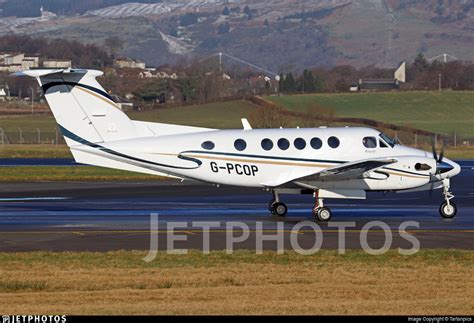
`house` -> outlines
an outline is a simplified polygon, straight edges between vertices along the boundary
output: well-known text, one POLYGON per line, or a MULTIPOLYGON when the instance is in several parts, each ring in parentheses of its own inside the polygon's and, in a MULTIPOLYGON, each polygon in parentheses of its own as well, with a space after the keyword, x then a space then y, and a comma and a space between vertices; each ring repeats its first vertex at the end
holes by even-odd
POLYGON ((30 59, 24 59, 22 62, 22 70, 27 70, 38 67, 38 66, 35 61, 36 60, 30 59))
MULTIPOLYGON (((384 91, 391 90, 399 90, 400 86, 400 83, 405 83, 406 79, 406 62, 401 62, 395 71, 393 79, 359 79, 358 87, 360 91, 375 91, 380 90, 384 91)), ((352 86, 351 89, 352 92, 352 86)))
POLYGON ((156 71, 153 69, 146 69, 138 74, 138 77, 141 78, 153 78, 168 79, 177 80, 178 78, 177 74, 173 72, 159 71, 155 73, 152 73, 156 71))
POLYGON ((123 98, 115 94, 111 94, 110 96, 111 96, 113 100, 121 110, 129 110, 134 109, 134 104, 127 98, 123 98))
POLYGON ((39 56, 35 55, 28 55, 28 56, 23 53, 0 53, 0 72, 14 73, 22 70, 26 70, 39 67, 39 56))
POLYGON ((10 53, 3 56, 3 64, 6 65, 16 65, 20 64, 21 65, 24 58, 25 54, 21 53, 10 53))
POLYGON ((39 21, 45 21, 50 20, 52 19, 57 18, 57 15, 54 13, 43 9, 43 6, 41 6, 40 11, 40 16, 39 21))
POLYGON ((1 88, 0 89, 0 101, 5 101, 7 97, 7 95, 5 89, 1 88))
POLYGON ((24 61, 33 61, 31 68, 37 68, 39 67, 40 57, 39 55, 30 55, 26 54, 24 58, 24 61))
POLYGON ((121 57, 123 58, 116 58, 114 61, 114 65, 119 68, 131 68, 146 69, 146 65, 144 62, 130 58, 126 57, 121 57))
POLYGON ((398 90, 399 88, 398 80, 392 79, 360 79, 359 82, 359 87, 360 91, 383 90, 398 90))
POLYGON ((69 59, 46 59, 48 60, 43 60, 43 67, 46 68, 68 68, 72 67, 72 61, 69 59))
POLYGON ((11 73, 19 72, 23 70, 21 62, 20 64, 10 64, 8 65, 4 64, 0 64, 0 72, 11 73))

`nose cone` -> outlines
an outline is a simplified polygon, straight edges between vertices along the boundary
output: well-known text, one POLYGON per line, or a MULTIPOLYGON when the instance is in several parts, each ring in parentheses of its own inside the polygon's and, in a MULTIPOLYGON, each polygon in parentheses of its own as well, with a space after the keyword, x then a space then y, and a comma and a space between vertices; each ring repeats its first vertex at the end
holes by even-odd
POLYGON ((460 173, 461 169, 460 165, 456 163, 455 162, 445 158, 442 162, 437 162, 437 174, 439 174, 444 178, 452 177, 455 176, 460 173))

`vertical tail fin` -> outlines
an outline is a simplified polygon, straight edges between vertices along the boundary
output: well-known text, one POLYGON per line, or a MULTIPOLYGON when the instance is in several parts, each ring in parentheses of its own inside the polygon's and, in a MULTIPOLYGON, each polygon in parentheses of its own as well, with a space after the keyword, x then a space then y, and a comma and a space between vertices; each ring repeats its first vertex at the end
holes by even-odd
POLYGON ((100 71, 88 70, 57 69, 59 70, 30 70, 21 73, 36 78, 43 90, 46 99, 58 124, 62 131, 68 146, 76 145, 85 141, 92 143, 98 143, 131 138, 135 137, 137 132, 134 124, 104 90, 95 78, 104 74, 100 71))

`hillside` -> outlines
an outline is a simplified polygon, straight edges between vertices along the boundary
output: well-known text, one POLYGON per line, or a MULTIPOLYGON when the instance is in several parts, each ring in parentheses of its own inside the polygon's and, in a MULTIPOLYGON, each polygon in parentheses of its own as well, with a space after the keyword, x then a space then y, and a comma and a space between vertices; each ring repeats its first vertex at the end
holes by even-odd
POLYGON ((426 92, 402 92, 368 93, 323 94, 280 96, 273 96, 268 99, 287 109, 294 111, 305 112, 311 107, 325 108, 338 117, 345 117, 366 118, 398 125, 409 126, 443 134, 452 134, 457 133, 458 137, 474 137, 474 92, 470 91, 462 92, 438 92, 428 91, 426 92))
MULTIPOLYGON (((286 110, 307 113, 314 115, 319 113, 326 117, 350 117, 370 119, 398 125, 413 127, 451 136, 456 132, 458 140, 474 137, 474 92, 456 92, 404 92, 396 93, 318 94, 275 96, 265 98, 276 103, 286 110)), ((196 105, 148 110, 139 112, 131 111, 126 113, 133 119, 138 120, 216 128, 241 128, 241 118, 248 118, 258 127, 255 119, 259 117, 256 113, 257 106, 247 101, 238 101, 218 102, 196 105)), ((17 142, 19 134, 18 128, 22 129, 25 142, 37 142, 37 129, 41 130, 43 138, 55 139, 56 125, 52 115, 44 115, 0 116, 0 123, 7 136, 13 142, 17 142)), ((345 123, 331 123, 323 122, 315 123, 310 121, 285 116, 281 119, 282 123, 274 126, 283 125, 287 127, 304 126, 312 127, 322 125, 332 126, 339 125, 349 125, 345 123)), ((348 124, 360 126, 362 124, 348 124)))
MULTIPOLYGON (((263 0, 258 2, 246 0, 164 0, 160 1, 137 1, 128 4, 121 1, 94 1, 94 5, 81 4, 81 9, 73 14, 51 18, 0 18, 0 34, 24 33, 49 37, 61 37, 88 42, 101 43, 109 36, 118 36, 125 42, 122 54, 141 59, 152 65, 171 64, 194 57, 201 57, 221 51, 251 62, 276 72, 293 70, 316 66, 331 66, 339 64, 351 64, 358 67, 372 64, 385 67, 394 67, 402 60, 413 60, 417 52, 422 52, 429 58, 447 52, 461 59, 473 60, 474 2, 465 0, 457 1, 362 0, 358 1, 342 0, 301 0, 296 6, 294 1, 284 0, 263 0)), ((49 9, 45 0, 45 10, 60 10, 55 7, 49 9)), ((30 0, 21 0, 26 3, 30 0)))

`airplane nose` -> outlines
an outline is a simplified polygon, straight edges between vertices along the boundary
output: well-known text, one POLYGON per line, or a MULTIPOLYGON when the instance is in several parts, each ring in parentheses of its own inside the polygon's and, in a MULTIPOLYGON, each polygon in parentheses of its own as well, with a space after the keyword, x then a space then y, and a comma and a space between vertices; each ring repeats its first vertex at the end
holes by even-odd
POLYGON ((441 174, 451 171, 453 168, 454 170, 454 166, 449 163, 445 162, 437 162, 437 164, 436 173, 441 174))
POLYGON ((454 176, 460 173, 461 169, 460 165, 456 163, 453 161, 445 159, 445 160, 441 162, 437 162, 437 174, 443 174, 450 177, 454 176))

